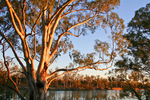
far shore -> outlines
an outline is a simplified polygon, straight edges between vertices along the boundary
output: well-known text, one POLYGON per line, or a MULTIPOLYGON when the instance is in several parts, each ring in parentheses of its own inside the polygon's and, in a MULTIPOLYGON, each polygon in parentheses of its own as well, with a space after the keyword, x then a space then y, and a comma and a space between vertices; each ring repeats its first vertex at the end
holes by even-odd
POLYGON ((95 90, 117 90, 121 91, 122 89, 123 88, 119 88, 105 89, 87 89, 81 88, 83 89, 75 88, 50 88, 47 90, 52 91, 82 91, 95 90))
MULTIPOLYGON (((49 87, 49 89, 47 90, 52 91, 70 91, 68 90, 73 91, 81 91, 94 90, 117 90, 121 91, 124 89, 119 87, 107 88, 108 89, 100 88, 90 88, 88 89, 80 87, 81 88, 70 88, 56 87, 49 87)), ((26 85, 22 85, 18 87, 20 88, 18 89, 26 90, 27 88, 27 86, 26 85)), ((143 89, 135 88, 135 90, 145 90, 143 89)), ((150 88, 149 88, 146 90, 150 90, 150 88)))
MULTIPOLYGON (((47 90, 54 91, 69 91, 67 90, 76 91, 81 91, 94 90, 117 90, 122 91, 123 89, 124 88, 117 87, 104 89, 97 88, 93 89, 95 88, 90 89, 80 88, 67 88, 55 87, 51 87, 47 90)), ((143 89, 135 88, 135 90, 145 90, 143 89)), ((150 88, 148 89, 146 90, 150 90, 150 88)))

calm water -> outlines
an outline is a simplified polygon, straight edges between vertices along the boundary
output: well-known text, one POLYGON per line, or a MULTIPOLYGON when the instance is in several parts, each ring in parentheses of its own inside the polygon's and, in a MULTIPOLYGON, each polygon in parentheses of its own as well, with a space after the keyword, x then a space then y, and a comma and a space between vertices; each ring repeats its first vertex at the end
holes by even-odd
POLYGON ((129 97, 128 95, 128 97, 124 95, 123 91, 115 90, 91 90, 87 91, 48 91, 47 96, 48 94, 47 99, 50 100, 137 100, 136 97, 131 97, 133 96, 129 97))
MULTIPOLYGON (((128 94, 128 97, 126 94, 125 95, 123 91, 115 90, 91 90, 87 91, 48 91, 47 94, 47 100, 137 100, 137 98, 128 94)), ((0 100, 20 100, 16 94, 16 93, 7 89, 3 90, 5 89, 1 90, 0 91, 0 100)), ((27 94, 27 92, 26 91, 22 91, 21 90, 22 94, 27 94)))

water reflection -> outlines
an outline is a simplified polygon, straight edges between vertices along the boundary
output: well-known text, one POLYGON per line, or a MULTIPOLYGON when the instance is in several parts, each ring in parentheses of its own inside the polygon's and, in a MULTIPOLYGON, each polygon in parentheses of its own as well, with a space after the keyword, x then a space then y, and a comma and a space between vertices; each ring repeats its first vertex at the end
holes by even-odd
POLYGON ((0 93, 0 100, 9 100, 14 97, 15 97, 14 92, 10 91, 11 90, 0 85, 0 90, 1 88, 0 93))
MULTIPOLYGON (((0 100, 20 100, 18 96, 15 92, 10 89, 0 85, 0 100)), ((21 94, 22 94, 26 97, 24 98, 28 98, 27 95, 27 91, 25 90, 20 90, 21 94)))
POLYGON ((113 100, 124 99, 122 98, 127 99, 124 97, 120 97, 120 95, 121 91, 117 90, 92 90, 90 91, 48 91, 47 95, 48 95, 47 99, 50 100, 113 100))
MULTIPOLYGON (((131 92, 128 91, 124 92, 126 91, 112 90, 93 90, 83 91, 79 90, 81 91, 48 91, 47 94, 47 100, 132 100, 130 99, 134 100, 138 100, 137 99, 131 92)), ((20 100, 16 94, 16 93, 12 91, 7 88, 1 88, 0 95, 0 100, 20 100)), ((26 91, 25 90, 21 90, 22 94, 26 94, 26 91)), ((28 98, 27 96, 26 98, 28 98)), ((146 98, 145 96, 144 98, 146 98)))

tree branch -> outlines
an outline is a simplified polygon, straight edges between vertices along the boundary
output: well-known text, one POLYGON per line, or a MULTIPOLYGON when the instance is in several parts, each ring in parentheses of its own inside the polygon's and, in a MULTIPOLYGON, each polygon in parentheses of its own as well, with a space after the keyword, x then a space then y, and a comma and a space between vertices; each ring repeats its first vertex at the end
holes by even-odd
POLYGON ((70 13, 76 12, 88 10, 89 9, 78 9, 80 10, 76 10, 69 12, 68 12, 62 15, 61 18, 62 18, 67 15, 72 14, 70 13))
MULTIPOLYGON (((53 21, 52 22, 53 24, 51 29, 51 33, 50 34, 48 32, 47 35, 49 34, 49 42, 48 45, 47 50, 47 54, 49 54, 49 50, 50 51, 53 40, 53 39, 55 32, 56 28, 61 17, 61 15, 69 4, 70 4, 75 0, 69 0, 71 1, 68 0, 56 13, 58 14, 56 15, 55 16, 55 17, 53 21)), ((57 50, 56 48, 54 52, 54 53, 51 54, 52 56, 47 57, 49 58, 50 60, 55 53, 57 50)), ((50 22, 48 22, 48 27, 50 27, 50 22)), ((59 39, 61 38, 59 38, 58 41, 61 41, 59 39)), ((64 35, 60 36, 61 37, 64 35)), ((44 44, 46 44, 45 42, 44 44)), ((43 39, 43 41, 44 41, 44 40, 43 39)))
POLYGON ((69 69, 59 69, 55 71, 50 75, 45 78, 48 79, 53 76, 57 73, 62 71, 69 72, 81 70, 89 69, 100 70, 101 71, 106 70, 112 67, 113 65, 113 61, 114 59, 109 60, 111 61, 103 62, 99 61, 89 64, 86 65, 82 67, 78 66, 80 67, 69 69), (106 68, 101 68, 91 67, 92 65, 103 64, 108 64, 109 63, 112 62, 110 66, 106 68))
POLYGON ((62 13, 68 5, 72 3, 74 0, 68 0, 66 3, 59 8, 58 9, 55 13, 54 15, 53 13, 53 15, 49 21, 48 24, 49 27, 50 25, 50 24, 54 22, 54 19, 57 19, 55 17, 61 14, 58 13, 61 13, 62 15, 62 13))
POLYGON ((22 15, 23 19, 23 23, 25 31, 26 33, 26 29, 25 20, 25 14, 26 14, 25 10, 26 0, 23 1, 23 2, 22 15))
POLYGON ((4 84, 2 84, 0 83, 2 85, 12 90, 14 90, 21 99, 22 100, 27 100, 23 97, 25 96, 23 96, 19 93, 17 92, 19 91, 15 91, 17 90, 12 87, 8 85, 4 84))
POLYGON ((74 25, 69 28, 68 28, 67 32, 68 31, 73 28, 77 26, 78 26, 82 25, 86 23, 95 17, 97 14, 93 15, 95 16, 88 18, 90 19, 87 19, 82 22, 78 23, 74 25))
POLYGON ((45 9, 41 11, 38 16, 31 30, 31 35, 33 35, 33 32, 36 25, 38 21, 41 17, 43 13, 46 9, 45 9))
POLYGON ((19 19, 12 6, 8 0, 5 0, 6 3, 8 8, 11 16, 11 20, 16 31, 17 31, 18 34, 18 33, 22 40, 24 38, 25 34, 24 34, 24 31, 20 19, 19 19), (15 17, 19 25, 19 28, 17 27, 14 17, 15 17), (21 29, 19 30, 19 28, 21 29), (21 30, 21 31, 20 31, 21 30))
POLYGON ((10 88, 16 91, 15 92, 19 95, 18 96, 24 100, 26 100, 24 98, 21 94, 17 86, 17 85, 13 80, 10 75, 9 64, 10 63, 6 61, 5 54, 4 43, 3 46, 3 53, 4 63, 8 73, 8 78, 11 82, 15 88, 10 88))
POLYGON ((61 0, 59 0, 56 8, 58 8, 60 1, 61 0))
MULTIPOLYGON (((47 87, 46 87, 45 91, 47 91, 48 88, 52 81, 54 81, 56 79, 67 73, 77 73, 77 72, 72 72, 72 71, 69 71, 69 72, 66 71, 66 72, 63 73, 57 76, 58 76, 50 80, 47 85, 47 87)), ((79 71, 78 72, 79 72, 79 71)))
POLYGON ((54 55, 56 56, 54 57, 50 60, 50 65, 49 63, 48 67, 52 65, 57 57, 58 57, 58 55, 54 55))
POLYGON ((73 36, 78 37, 82 34, 76 35, 69 32, 67 33, 73 36))
POLYGON ((20 71, 11 71, 10 74, 15 73, 25 74, 23 73, 25 72, 20 71))
POLYGON ((65 71, 63 73, 54 78, 50 80, 47 86, 45 91, 47 91, 48 88, 52 81, 67 73, 77 73, 77 72, 82 71, 88 69, 100 70, 101 71, 106 70, 112 67, 113 65, 113 61, 111 60, 107 62, 102 62, 98 61, 94 63, 89 64, 82 67, 79 67, 71 69, 59 69, 54 72, 50 75, 46 77, 47 80, 53 76, 57 73, 61 71, 65 71), (112 61, 111 65, 109 67, 100 69, 101 68, 90 67, 93 65, 98 64, 102 63, 100 64, 105 63, 110 63, 112 61), (74 71, 75 71, 75 72, 74 72, 74 71))
POLYGON ((7 38, 4 34, 4 33, 0 31, 0 35, 4 38, 11 48, 17 60, 21 66, 24 71, 25 75, 27 74, 26 71, 26 70, 23 64, 19 58, 16 52, 16 50, 15 50, 13 45, 12 44, 7 38))
MULTIPOLYGON (((81 35, 76 35, 69 32, 68 31, 74 27, 81 25, 85 23, 95 17, 97 14, 96 14, 92 17, 91 17, 88 19, 82 22, 72 26, 68 29, 67 30, 67 31, 58 36, 57 42, 56 43, 55 48, 53 52, 52 54, 51 52, 51 56, 50 54, 49 59, 51 59, 57 51, 58 45, 60 41, 60 40, 62 37, 62 35, 63 37, 66 33, 71 35, 74 36, 79 37, 81 35)), ((48 50, 49 50, 49 49, 48 48, 48 50)))
MULTIPOLYGON (((29 60, 33 61, 33 58, 31 56, 30 49, 27 41, 27 37, 26 36, 23 42, 22 40, 23 44, 24 50, 23 48, 25 59, 27 58, 29 60)), ((28 60, 28 62, 29 62, 29 61, 28 60)))
POLYGON ((49 59, 51 59, 57 51, 59 43, 62 37, 67 33, 68 33, 70 32, 65 32, 59 35, 56 43, 55 42, 55 46, 53 52, 49 55, 49 59))
POLYGON ((35 59, 36 55, 36 34, 34 34, 34 54, 33 59, 35 59))

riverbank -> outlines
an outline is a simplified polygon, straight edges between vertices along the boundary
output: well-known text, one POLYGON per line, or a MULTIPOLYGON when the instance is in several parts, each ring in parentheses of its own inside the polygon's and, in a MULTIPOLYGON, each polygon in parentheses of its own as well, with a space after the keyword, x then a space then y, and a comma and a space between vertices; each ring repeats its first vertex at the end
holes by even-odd
POLYGON ((107 89, 93 88, 87 88, 89 89, 83 88, 69 88, 55 87, 49 87, 48 91, 49 90, 52 91, 50 90, 55 91, 69 91, 67 90, 76 91, 81 91, 94 90, 120 90, 120 91, 124 89, 120 88, 113 88, 107 89))
MULTIPOLYGON (((81 87, 77 88, 71 88, 57 87, 49 87, 48 90, 51 91, 70 91, 68 90, 75 91, 81 91, 94 90, 117 90, 121 91, 124 89, 119 87, 107 88, 85 88, 81 87)), ((29 88, 25 85, 21 85, 20 84, 19 89, 23 90, 27 90, 29 88)), ((143 89, 135 88, 135 90, 145 90, 143 89)), ((150 90, 150 88, 145 89, 148 90, 150 90)))
MULTIPOLYGON (((56 87, 49 87, 48 91, 49 90, 52 91, 50 90, 55 91, 70 91, 68 90, 75 91, 81 91, 94 90, 117 90, 122 91, 123 89, 124 88, 117 87, 104 89, 103 87, 103 89, 99 88, 87 88, 89 89, 83 88, 70 88, 56 87)), ((144 89, 135 88, 135 90, 150 90, 150 88, 144 89)))

